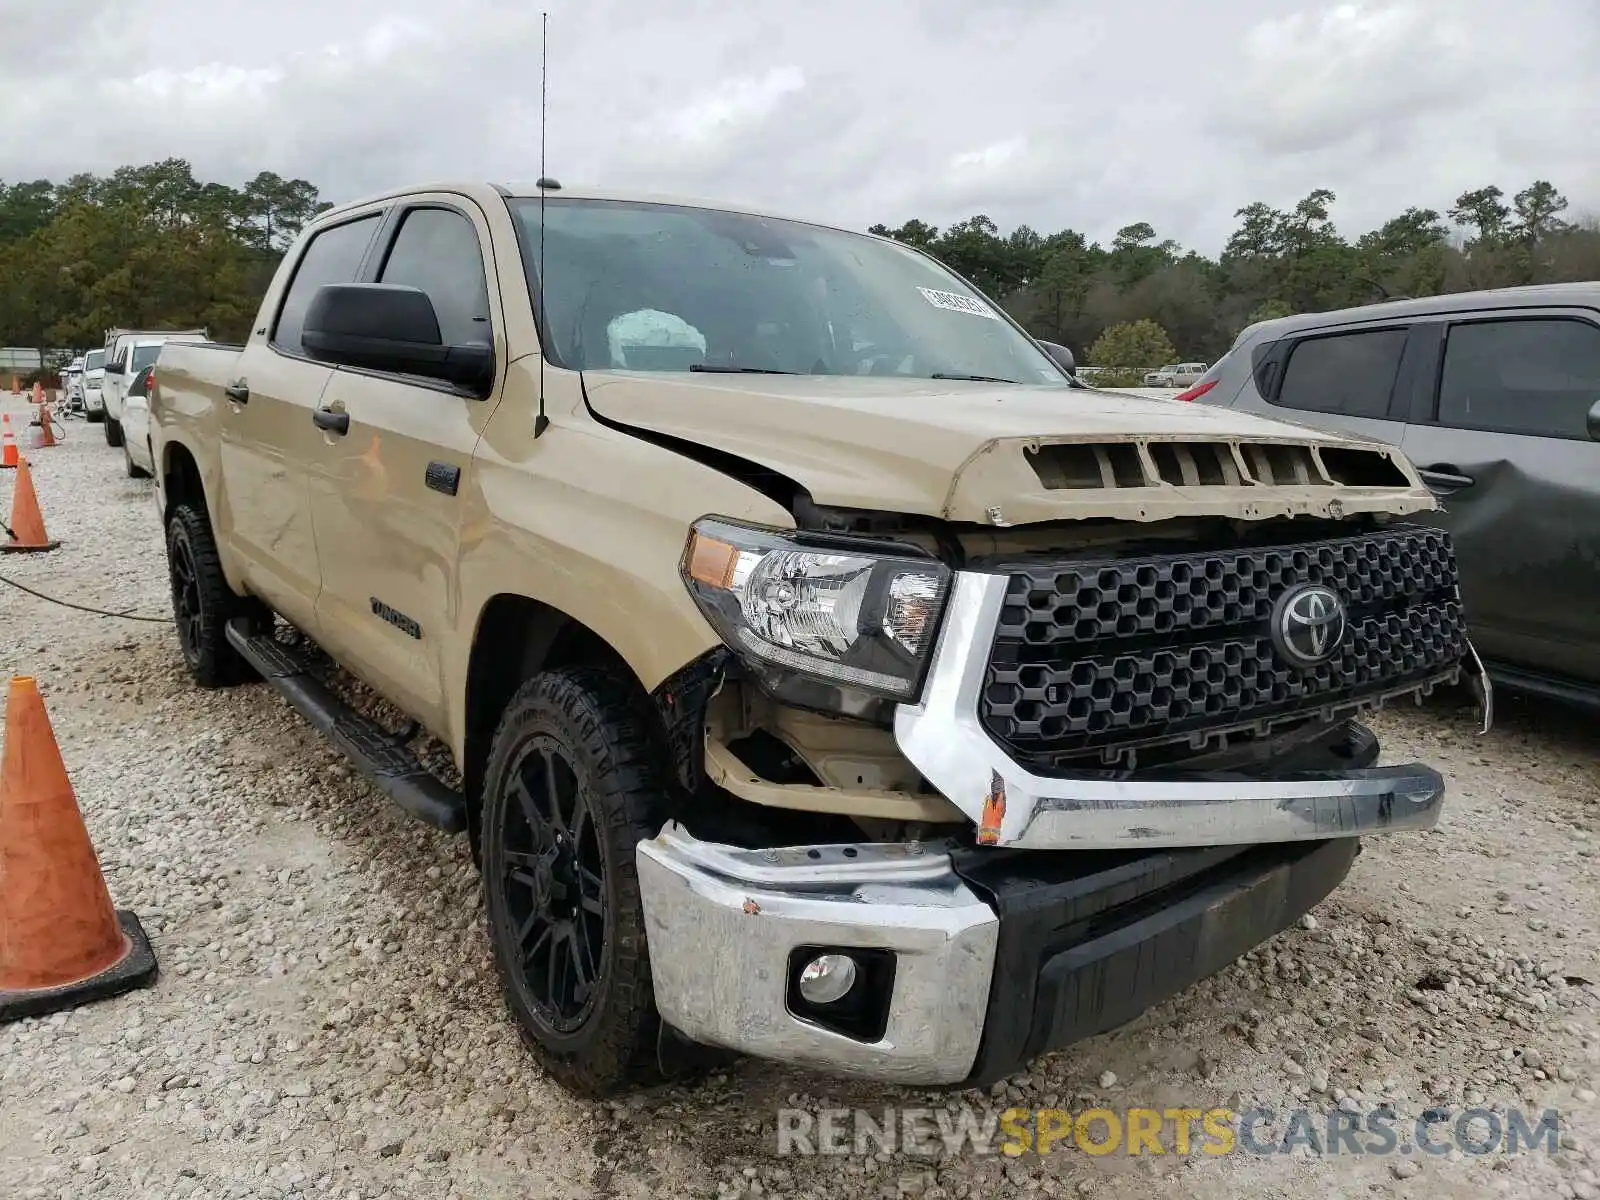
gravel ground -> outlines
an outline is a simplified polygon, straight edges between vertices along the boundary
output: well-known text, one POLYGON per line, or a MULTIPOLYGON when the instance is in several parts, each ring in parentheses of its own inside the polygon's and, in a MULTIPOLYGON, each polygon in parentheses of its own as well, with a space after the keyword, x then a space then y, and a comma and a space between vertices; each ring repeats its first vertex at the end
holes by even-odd
MULTIPOLYGON (((989 1095, 947 1096, 837 1082, 748 1061, 692 1091, 667 1087, 613 1106, 577 1102, 548 1081, 523 1052, 495 991, 468 848, 409 820, 370 791, 263 685, 206 693, 188 683, 168 628, 71 612, 0 586, 0 664, 37 675, 115 900, 142 914, 164 969, 155 988, 52 1018, 0 1027, 0 1196, 644 1197, 1082 1196, 1598 1196, 1596 973, 1600 923, 1594 876, 1600 756, 1592 717, 1503 698, 1498 729, 1481 740, 1459 696, 1377 719, 1388 757, 1418 756, 1448 773, 1452 794, 1438 831, 1370 841, 1346 884, 1309 920, 1128 1027, 1049 1057, 989 1095), (1313 1153, 1093 1157, 1063 1145, 1049 1155, 778 1157, 777 1108, 943 1106, 965 1099, 980 1104, 1392 1109, 1403 1131, 1425 1109, 1557 1107, 1566 1126, 1560 1154, 1359 1157, 1313 1153)), ((167 610, 162 545, 148 482, 128 480, 97 426, 70 422, 65 446, 33 455, 47 525, 65 544, 51 555, 0 558, 0 574, 80 603, 159 616, 167 610)))

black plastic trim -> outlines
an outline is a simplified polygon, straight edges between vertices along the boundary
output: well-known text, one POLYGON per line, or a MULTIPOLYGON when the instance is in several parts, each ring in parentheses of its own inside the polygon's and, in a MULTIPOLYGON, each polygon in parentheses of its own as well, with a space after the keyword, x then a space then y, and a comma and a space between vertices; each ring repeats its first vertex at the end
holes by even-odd
POLYGON ((884 949, 809 944, 796 947, 790 953, 787 965, 786 1007, 798 1019, 862 1043, 875 1043, 883 1038, 887 1029, 897 965, 895 953, 884 949), (810 960, 825 954, 841 955, 854 960, 858 973, 856 983, 845 996, 832 1004, 818 1005, 805 1000, 799 989, 799 974, 810 960))
POLYGON ((1511 691, 1521 692, 1592 710, 1600 710, 1600 681, 1587 681, 1554 675, 1492 659, 1484 663, 1493 682, 1511 691))
POLYGON ((698 792, 704 780, 704 745, 703 736, 706 708, 710 699, 719 688, 733 659, 732 652, 724 647, 716 647, 690 662, 660 683, 651 695, 666 738, 678 782, 686 792, 692 795, 698 792))
POLYGON ((449 833, 460 833, 467 828, 467 810, 463 797, 432 774, 396 736, 344 703, 312 673, 309 662, 268 634, 252 634, 246 624, 236 619, 227 625, 228 642, 321 734, 329 739, 371 783, 408 813, 449 833))
POLYGON ((992 987, 979 1052, 964 1087, 986 1087, 1012 1074, 1042 1054, 1119 1027, 1220 969, 1299 919, 1343 881, 1360 847, 1357 838, 1256 847, 1224 847, 1154 853, 1001 852, 967 849, 953 856, 957 872, 993 905, 1000 920, 992 987))

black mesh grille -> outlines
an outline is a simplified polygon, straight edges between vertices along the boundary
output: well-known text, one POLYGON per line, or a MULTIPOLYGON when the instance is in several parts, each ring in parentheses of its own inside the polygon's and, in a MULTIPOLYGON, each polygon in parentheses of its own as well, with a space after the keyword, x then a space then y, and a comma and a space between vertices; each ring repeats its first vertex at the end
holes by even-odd
POLYGON ((1006 568, 1010 579, 986 678, 981 715, 987 729, 1027 764, 1045 769, 1088 755, 1293 719, 1322 708, 1356 705, 1437 680, 1455 671, 1467 648, 1453 548, 1443 531, 1412 527, 1398 531, 1293 545, 1086 562, 1030 562, 1006 568), (1336 654, 1314 668, 1298 669, 1277 652, 1269 628, 1274 604, 1284 592, 1300 583, 1322 584, 1337 593, 1347 608, 1348 628, 1336 654))

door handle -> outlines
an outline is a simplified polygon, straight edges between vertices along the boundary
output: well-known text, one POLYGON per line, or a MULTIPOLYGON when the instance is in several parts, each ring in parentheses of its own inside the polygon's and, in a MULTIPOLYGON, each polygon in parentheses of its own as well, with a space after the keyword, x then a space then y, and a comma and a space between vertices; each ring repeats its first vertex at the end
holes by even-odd
POLYGON ((318 408, 312 411, 312 420, 318 428, 343 436, 348 432, 350 418, 348 412, 318 408))
POLYGON ((1437 464, 1418 471, 1423 481, 1435 493, 1446 494, 1474 486, 1475 480, 1471 477, 1460 473, 1459 469, 1448 464, 1437 464))
POLYGON ((224 391, 229 400, 242 405, 249 402, 249 388, 244 382, 240 381, 225 386, 224 391))

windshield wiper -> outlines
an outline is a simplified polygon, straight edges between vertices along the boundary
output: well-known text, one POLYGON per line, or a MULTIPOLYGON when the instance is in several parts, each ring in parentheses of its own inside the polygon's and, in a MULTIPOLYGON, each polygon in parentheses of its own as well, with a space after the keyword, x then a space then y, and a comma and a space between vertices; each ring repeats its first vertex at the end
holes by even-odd
POLYGON ((940 380, 950 380, 1015 384, 1021 382, 1013 379, 971 374, 933 373, 930 378, 940 380))
POLYGON ((713 373, 749 373, 775 375, 794 375, 800 373, 786 370, 705 363, 696 363, 690 365, 688 369, 692 372, 713 373))

